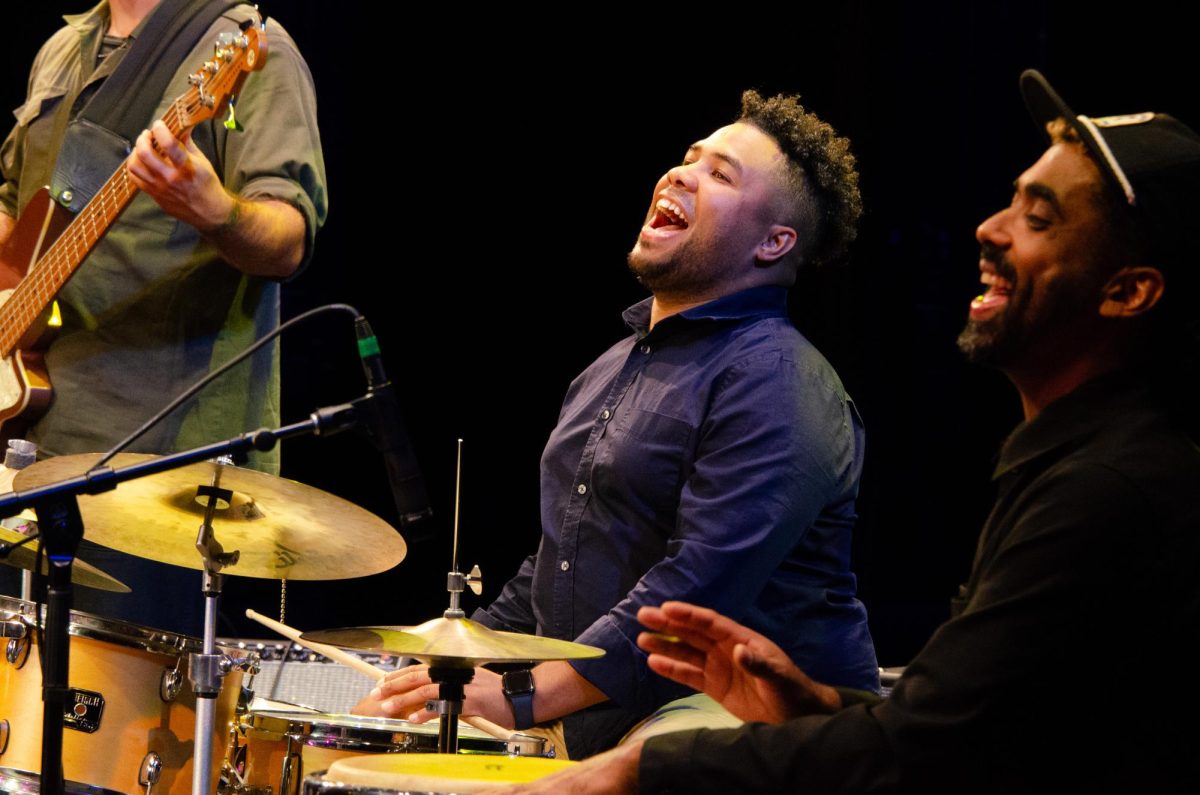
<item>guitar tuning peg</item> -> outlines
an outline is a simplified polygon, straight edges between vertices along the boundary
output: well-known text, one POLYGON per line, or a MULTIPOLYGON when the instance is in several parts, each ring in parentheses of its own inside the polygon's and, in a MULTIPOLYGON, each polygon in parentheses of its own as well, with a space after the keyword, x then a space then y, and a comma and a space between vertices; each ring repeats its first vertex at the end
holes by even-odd
POLYGON ((480 567, 476 564, 465 578, 466 582, 472 593, 478 596, 482 594, 482 580, 480 567))

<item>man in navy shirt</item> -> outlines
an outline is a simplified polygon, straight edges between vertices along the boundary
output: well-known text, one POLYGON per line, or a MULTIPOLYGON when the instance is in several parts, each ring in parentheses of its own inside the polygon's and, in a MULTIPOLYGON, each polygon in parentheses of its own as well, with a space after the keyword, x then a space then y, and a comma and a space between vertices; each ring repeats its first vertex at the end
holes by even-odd
MULTIPOLYGON (((874 690, 878 682, 874 652, 848 558, 863 451, 862 422, 832 367, 787 320, 786 295, 799 267, 837 260, 852 238, 861 209, 854 163, 847 141, 789 97, 765 98, 747 91, 741 119, 689 147, 682 162, 660 178, 628 265, 653 295, 623 315, 633 334, 606 352, 572 383, 541 462, 541 545, 495 602, 472 618, 493 628, 545 635, 600 646, 607 654, 598 660, 542 663, 528 675, 479 672, 467 691, 465 711, 517 729, 564 716, 567 750, 574 759, 611 747, 638 719, 690 691, 651 672, 636 644, 638 608, 681 597, 730 613, 783 645, 793 660, 846 687, 874 690)), ((429 718, 421 708, 434 691, 422 666, 392 674, 373 695, 384 714, 429 718)))
POLYGON ((654 631, 639 638, 653 669, 707 692, 748 723, 737 729, 677 732, 627 744, 566 773, 517 789, 523 793, 1010 793, 1196 792, 1200 787, 1200 725, 1187 715, 1187 699, 1157 684, 1193 659, 1193 629, 1200 621, 1200 503, 1200 449, 1196 444, 1196 313, 1186 301, 1194 291, 1200 243, 1200 135, 1166 114, 1149 113, 1093 118, 1075 115, 1039 74, 1030 70, 1020 81, 1028 105, 1051 145, 1016 181, 1012 202, 979 225, 981 291, 958 344, 972 360, 1002 368, 1021 396, 1025 417, 1001 450, 995 473, 997 498, 979 540, 974 566, 950 619, 937 630, 884 701, 840 691, 805 675, 774 642, 710 610, 676 602, 642 609, 640 619, 654 631))

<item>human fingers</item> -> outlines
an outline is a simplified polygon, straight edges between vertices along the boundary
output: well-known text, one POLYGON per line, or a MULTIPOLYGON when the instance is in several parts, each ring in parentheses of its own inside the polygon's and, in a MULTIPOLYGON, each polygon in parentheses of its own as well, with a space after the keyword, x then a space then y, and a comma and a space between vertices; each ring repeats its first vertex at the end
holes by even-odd
POLYGON ((703 669, 686 662, 682 662, 661 654, 651 654, 648 658, 647 663, 649 668, 659 675, 680 683, 699 691, 703 691, 707 680, 703 669))
POLYGON ((413 665, 391 672, 379 681, 372 691, 372 695, 381 699, 407 692, 417 687, 430 683, 427 665, 413 665))
POLYGON ((188 159, 188 152, 162 121, 158 120, 154 122, 149 132, 155 144, 156 150, 162 159, 168 162, 176 168, 184 167, 188 159))
POLYGON ((676 636, 665 635, 661 633, 641 632, 637 639, 638 646, 648 653, 661 655, 702 668, 706 657, 706 652, 691 645, 676 636))

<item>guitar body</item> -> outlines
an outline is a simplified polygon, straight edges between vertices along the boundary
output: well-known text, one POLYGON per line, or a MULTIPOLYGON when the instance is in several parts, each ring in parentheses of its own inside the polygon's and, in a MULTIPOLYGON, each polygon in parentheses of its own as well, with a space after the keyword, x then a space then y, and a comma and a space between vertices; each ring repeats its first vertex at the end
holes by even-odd
MULTIPOLYGON (((0 443, 16 437, 40 417, 50 405, 51 385, 43 363, 43 351, 54 336, 45 321, 49 314, 43 311, 41 322, 34 323, 24 331, 14 350, 0 358, 0 443)), ((6 314, 3 305, 21 279, 70 222, 72 215, 51 199, 45 187, 35 194, 21 214, 10 237, 0 249, 0 318, 6 314)))

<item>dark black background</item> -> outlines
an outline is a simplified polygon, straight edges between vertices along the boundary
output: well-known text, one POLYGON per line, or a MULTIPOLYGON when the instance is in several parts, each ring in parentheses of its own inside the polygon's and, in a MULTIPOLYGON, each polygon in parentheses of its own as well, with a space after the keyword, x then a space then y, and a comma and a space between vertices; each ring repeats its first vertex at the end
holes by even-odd
MULTIPOLYGON (((783 12, 733 7, 712 11, 642 4, 629 12, 607 4, 578 4, 560 14, 423 6, 420 22, 399 4, 278 0, 262 3, 295 37, 315 76, 331 199, 331 213, 309 270, 284 291, 284 317, 330 301, 350 302, 371 318, 402 400, 436 511, 437 542, 411 545, 407 560, 390 573, 353 581, 289 584, 288 622, 304 629, 371 623, 414 623, 439 614, 450 550, 455 438, 466 439, 460 560, 483 565, 488 600, 537 543, 537 459, 570 379, 624 332, 618 312, 644 294, 623 266, 659 175, 696 140, 735 116, 741 88, 800 93, 808 106, 852 139, 860 161, 866 216, 848 268, 804 277, 793 294, 795 320, 834 363, 859 405, 870 435, 855 560, 882 664, 906 662, 946 613, 947 600, 966 573, 991 494, 988 477, 996 446, 1020 416, 1015 394, 1000 375, 964 366, 953 343, 978 284, 975 224, 1009 200, 1011 182, 1041 149, 1015 89, 1021 68, 1041 68, 1077 110, 1094 115, 1161 109, 1198 124, 1193 42, 1163 4, 1139 3, 1121 19, 1098 18, 1096 7, 1022 2, 887 4, 844 2, 783 12)), ((364 390, 348 322, 329 318, 284 340, 284 420, 300 420, 314 407, 353 398, 364 390)), ((391 521, 396 517, 379 459, 364 442, 341 437, 286 442, 284 475, 351 499, 391 521)), ((0 103, 11 108, 21 103, 29 62, 62 13, 83 10, 88 3, 56 0, 7 8, 0 103)), ((268 633, 240 616, 246 606, 273 615, 279 589, 271 582, 229 578, 220 633, 264 638, 268 633)))

